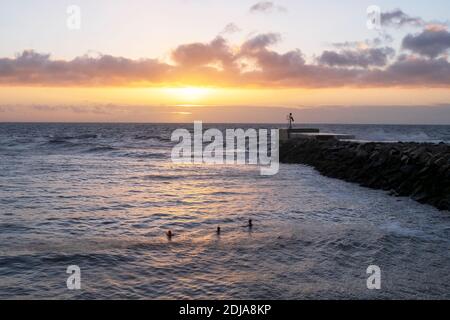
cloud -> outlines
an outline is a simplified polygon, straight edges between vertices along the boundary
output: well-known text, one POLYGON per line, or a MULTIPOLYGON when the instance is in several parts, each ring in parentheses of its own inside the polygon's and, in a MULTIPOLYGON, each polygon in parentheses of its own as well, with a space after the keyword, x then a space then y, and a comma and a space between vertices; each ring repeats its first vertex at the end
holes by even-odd
POLYGON ((281 41, 281 35, 277 33, 264 33, 266 34, 261 34, 257 35, 250 39, 245 42, 241 47, 243 51, 252 51, 264 49, 269 46, 276 44, 281 41))
POLYGON ((443 29, 434 26, 424 30, 424 31, 418 34, 413 35, 409 34, 403 40, 402 45, 403 49, 407 49, 417 54, 431 58, 435 58, 446 53, 450 48, 450 34, 447 30, 443 29))
POLYGON ((425 30, 437 32, 440 31, 444 31, 448 30, 448 26, 446 24, 438 23, 429 23, 425 26, 425 30))
POLYGON ((370 48, 366 49, 346 50, 342 50, 338 52, 334 51, 325 51, 318 59, 319 63, 330 66, 345 67, 359 67, 366 68, 370 66, 374 66, 381 67, 387 65, 389 58, 395 56, 395 50, 389 47, 382 48, 370 48))
POLYGON ((394 41, 393 37, 386 33, 379 33, 381 34, 377 37, 373 39, 367 39, 363 41, 349 41, 332 43, 332 46, 339 49, 366 49, 370 47, 376 47, 392 43, 394 41))
POLYGON ((228 23, 230 24, 227 24, 220 34, 220 35, 231 34, 237 33, 241 31, 241 30, 237 25, 233 23, 228 23))
MULTIPOLYGON (((367 105, 343 106, 320 106, 306 107, 292 111, 295 115, 305 123, 341 123, 346 124, 351 123, 358 124, 365 124, 369 123, 374 124, 443 124, 450 123, 450 105, 446 104, 439 105, 395 105, 391 106, 367 105)), ((375 135, 380 139, 379 133, 369 130, 358 134, 358 139, 365 140, 373 140, 375 135)), ((383 138, 390 141, 393 138, 386 134, 383 138)), ((405 136, 403 139, 410 140, 415 138, 405 136)))
POLYGON ((14 112, 15 111, 13 107, 12 106, 4 105, 0 105, 0 113, 14 112))
POLYGON ((427 87, 450 87, 450 64, 445 58, 437 59, 426 59, 404 56, 384 70, 377 70, 367 73, 361 80, 363 84, 374 86, 404 86, 427 87))
POLYGON ((260 1, 252 6, 250 9, 251 14, 252 13, 264 13, 281 12, 286 12, 287 10, 285 7, 277 5, 274 3, 270 1, 260 1))
POLYGON ((120 57, 115 57, 108 55, 101 55, 95 58, 87 56, 78 57, 70 61, 60 60, 51 60, 49 54, 41 54, 31 50, 25 50, 13 59, 7 58, 0 59, 0 84, 40 85, 40 84, 60 86, 71 85, 127 85, 125 84, 153 81, 163 81, 170 73, 173 67, 153 59, 134 60, 120 57))
POLYGON ((230 48, 225 39, 219 36, 209 43, 195 43, 178 46, 172 53, 172 60, 179 65, 187 67, 196 67, 216 63, 220 63, 222 68, 230 67, 234 61, 234 56, 230 48))
MULTIPOLYGON (((450 87, 450 65, 445 56, 435 56, 436 52, 442 53, 445 47, 439 46, 431 52, 423 51, 425 55, 402 55, 393 59, 393 49, 386 47, 350 47, 335 51, 326 51, 313 61, 308 63, 300 49, 295 49, 284 52, 278 52, 272 48, 282 40, 278 33, 266 33, 253 36, 239 46, 229 44, 221 35, 209 42, 199 42, 181 45, 174 49, 171 56, 173 63, 169 64, 155 59, 130 59, 107 55, 83 56, 70 60, 53 60, 50 55, 27 50, 13 58, 0 58, 0 86, 70 86, 74 87, 129 86, 165 86, 169 85, 192 86, 252 87, 275 88, 281 87, 292 88, 353 87, 450 87)), ((417 52, 419 47, 415 41, 416 46, 406 45, 417 52)))
POLYGON ((398 27, 409 26, 419 27, 425 25, 425 21, 419 17, 413 17, 405 13, 400 9, 396 9, 391 11, 381 13, 381 23, 383 26, 400 28, 398 27))
MULTIPOLYGON (((79 106, 65 105, 61 106, 49 105, 34 105, 30 107, 35 111, 44 112, 68 111, 68 112, 83 114, 91 114, 104 115, 111 114, 111 105, 107 104, 108 105, 101 105, 79 106)), ((115 109, 119 109, 117 106, 115 109)))

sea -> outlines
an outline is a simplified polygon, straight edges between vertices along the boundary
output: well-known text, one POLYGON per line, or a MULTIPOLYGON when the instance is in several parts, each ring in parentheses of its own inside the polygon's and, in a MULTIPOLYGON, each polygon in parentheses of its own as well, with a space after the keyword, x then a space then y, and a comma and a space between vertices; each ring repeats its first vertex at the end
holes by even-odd
MULTIPOLYGON (((38 124, 2 123, 0 127, 0 299, 373 299, 450 299, 450 213, 404 198, 393 197, 383 191, 370 189, 323 176, 310 167, 298 164, 281 164, 277 175, 262 176, 258 167, 249 165, 180 164, 171 162, 172 132, 179 128, 192 129, 192 124, 38 124), (371 275, 369 266, 379 266, 379 289, 368 288, 371 275), (79 290, 68 285, 72 278, 71 265, 78 268, 79 290), (165 235, 169 229, 175 235, 170 239, 165 235), (219 225, 221 229, 220 236, 215 232, 219 225), (250 218, 254 227, 246 226, 250 218)), ((368 141, 410 141, 450 144, 450 126, 354 125, 324 125, 313 125, 325 132, 347 133, 368 141)), ((223 130, 229 128, 275 128, 281 125, 217 124, 204 126, 223 130)))

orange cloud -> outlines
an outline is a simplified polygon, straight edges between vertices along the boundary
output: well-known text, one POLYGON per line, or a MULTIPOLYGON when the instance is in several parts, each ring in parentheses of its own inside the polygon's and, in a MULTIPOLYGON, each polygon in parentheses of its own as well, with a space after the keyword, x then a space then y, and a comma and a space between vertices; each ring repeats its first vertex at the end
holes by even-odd
MULTIPOLYGON (((319 59, 312 63, 307 63, 301 51, 297 49, 282 53, 272 50, 271 46, 280 41, 280 35, 273 33, 258 35, 249 39, 237 48, 232 47, 225 39, 220 36, 208 43, 194 43, 181 45, 172 51, 172 65, 156 59, 144 59, 136 60, 106 55, 96 57, 82 56, 69 61, 63 60, 54 60, 47 54, 40 54, 30 50, 25 51, 13 58, 0 58, 0 86, 55 86, 90 87, 113 86, 123 87, 136 86, 198 86, 292 88, 357 87, 450 87, 450 65, 446 57, 424 56, 413 59, 400 55, 389 64, 387 58, 395 55, 395 51, 388 47, 381 49, 346 49, 345 52, 327 53, 328 59, 319 59), (250 69, 248 65, 250 60, 253 65, 250 69), (346 63, 335 63, 337 59, 346 63)), ((444 53, 445 48, 440 51, 444 53)))

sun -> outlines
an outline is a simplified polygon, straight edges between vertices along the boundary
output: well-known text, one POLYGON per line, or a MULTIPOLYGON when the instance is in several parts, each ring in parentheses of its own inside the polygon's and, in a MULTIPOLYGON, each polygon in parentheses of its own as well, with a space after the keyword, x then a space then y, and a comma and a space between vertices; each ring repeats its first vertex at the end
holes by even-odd
POLYGON ((177 99, 184 103, 190 103, 202 101, 205 98, 212 93, 213 89, 204 87, 177 87, 173 88, 164 88, 164 92, 172 97, 177 99))

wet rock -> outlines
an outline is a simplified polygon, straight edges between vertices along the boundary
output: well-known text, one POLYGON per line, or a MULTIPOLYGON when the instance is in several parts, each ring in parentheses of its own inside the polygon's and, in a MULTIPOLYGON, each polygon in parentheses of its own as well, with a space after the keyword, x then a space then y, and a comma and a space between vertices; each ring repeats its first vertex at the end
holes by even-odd
POLYGON ((334 140, 325 141, 309 140, 293 140, 281 145, 280 150, 280 161, 287 163, 301 163, 315 167, 319 172, 327 176, 342 179, 346 181, 358 183, 363 186, 389 191, 390 194, 397 196, 408 196, 422 203, 430 204, 442 210, 450 210, 450 146, 446 144, 404 143, 366 143, 346 142, 334 140))

